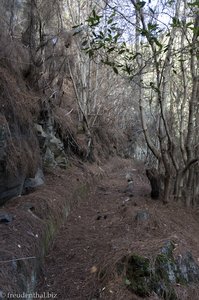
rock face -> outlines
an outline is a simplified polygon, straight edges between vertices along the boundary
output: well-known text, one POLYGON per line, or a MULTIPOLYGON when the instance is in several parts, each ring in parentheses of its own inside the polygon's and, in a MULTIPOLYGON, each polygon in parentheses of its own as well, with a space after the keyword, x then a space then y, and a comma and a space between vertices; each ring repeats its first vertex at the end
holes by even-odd
POLYGON ((0 205, 2 205, 8 200, 14 197, 21 195, 26 189, 30 189, 43 184, 44 179, 41 173, 42 158, 45 165, 50 167, 55 166, 66 167, 67 160, 62 141, 55 135, 54 121, 50 107, 44 108, 40 102, 35 100, 35 95, 32 95, 24 83, 23 78, 17 77, 9 71, 0 67, 0 152, 0 205))
MULTIPOLYGON (((25 137, 21 136, 16 132, 12 132, 4 115, 0 115, 0 205, 4 204, 7 200, 11 198, 16 196, 21 195, 23 189, 24 181, 27 175, 29 170, 25 166, 20 160, 20 155, 25 153, 21 150, 19 146, 26 145, 25 151, 28 151, 28 147, 26 142, 25 141, 25 137)), ((23 160, 26 161, 26 160, 28 156, 23 160)), ((34 172, 34 167, 32 171, 34 172)))
POLYGON ((138 295, 142 297, 149 296, 153 291, 160 297, 166 300, 173 300, 177 299, 174 287, 175 284, 187 284, 195 282, 199 282, 199 267, 194 260, 190 251, 174 259, 173 252, 175 247, 172 241, 166 241, 162 247, 159 253, 151 260, 148 258, 134 254, 124 258, 121 262, 118 269, 123 272, 125 269, 125 281, 129 289, 138 295))
POLYGON ((38 134, 38 138, 42 152, 44 165, 52 167, 58 166, 66 168, 67 160, 64 150, 63 143, 51 133, 45 133, 40 125, 36 126, 36 131, 30 128, 23 128, 23 133, 19 128, 19 123, 8 125, 5 115, 0 115, 0 205, 3 205, 7 200, 20 195, 24 192, 41 185, 44 183, 44 176, 42 170, 38 167, 41 163, 39 153, 39 145, 37 141, 36 133, 38 134))
POLYGON ((35 167, 38 163, 38 157, 30 152, 34 151, 30 148, 37 148, 37 142, 33 135, 31 142, 29 136, 20 132, 18 126, 14 126, 13 130, 9 125, 5 117, 6 116, 1 115, 0 118, 0 205, 4 204, 8 199, 21 195, 23 189, 25 178, 35 173, 35 167))
POLYGON ((43 126, 39 124, 35 124, 35 126, 38 136, 40 147, 43 153, 43 162, 45 166, 50 167, 54 167, 58 166, 64 168, 66 168, 68 161, 64 150, 64 146, 61 140, 55 136, 53 128, 53 126, 51 126, 47 123, 43 126), (47 128, 42 128, 45 127, 47 128))

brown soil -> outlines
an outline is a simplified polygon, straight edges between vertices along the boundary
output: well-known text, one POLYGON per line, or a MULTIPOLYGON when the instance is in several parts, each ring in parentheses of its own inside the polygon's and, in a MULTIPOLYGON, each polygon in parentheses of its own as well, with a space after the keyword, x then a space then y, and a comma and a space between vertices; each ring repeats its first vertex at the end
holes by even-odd
MULTIPOLYGON (((56 299, 71 300, 92 300, 96 299, 113 300, 125 300, 140 299, 128 291, 121 278, 115 274, 115 264, 125 255, 131 253, 136 253, 152 257, 165 240, 173 240, 176 246, 175 252, 176 256, 190 249, 195 259, 199 261, 199 236, 198 231, 199 219, 196 211, 188 210, 173 204, 164 205, 159 201, 150 199, 150 188, 142 166, 133 164, 130 160, 114 159, 101 168, 97 166, 87 166, 87 172, 93 175, 94 179, 89 197, 85 201, 78 200, 73 206, 66 223, 62 227, 52 246, 49 254, 46 258, 37 292, 53 292, 57 295, 56 299), (129 197, 125 191, 127 184, 125 177, 128 171, 133 171, 134 188, 133 197, 129 197), (136 211, 147 210, 150 215, 150 221, 139 223, 135 219, 136 211)), ((180 300, 186 299, 199 300, 199 287, 193 285, 189 287, 175 286, 180 300)), ((155 294, 148 299, 159 299, 155 294)))

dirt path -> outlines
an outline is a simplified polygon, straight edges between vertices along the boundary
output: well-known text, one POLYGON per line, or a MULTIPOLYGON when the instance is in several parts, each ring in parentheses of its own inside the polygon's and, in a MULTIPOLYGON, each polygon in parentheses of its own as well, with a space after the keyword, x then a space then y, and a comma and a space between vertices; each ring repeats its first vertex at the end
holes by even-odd
MULTIPOLYGON (((139 299, 132 295, 125 287, 121 288, 121 284, 120 279, 112 281, 107 279, 107 284, 98 278, 99 271, 106 265, 111 268, 113 262, 126 253, 139 248, 140 253, 146 247, 152 248, 155 240, 156 242, 173 235, 178 231, 176 239, 179 238, 179 232, 183 233, 181 218, 176 219, 173 213, 173 219, 167 227, 162 225, 166 221, 169 208, 165 207, 159 202, 152 201, 149 196, 150 188, 142 170, 133 170, 135 167, 128 162, 115 168, 112 167, 108 168, 108 174, 103 179, 99 181, 88 199, 83 203, 79 202, 72 210, 65 224, 60 231, 46 260, 40 284, 38 288, 39 293, 46 292, 53 292, 57 295, 57 299, 70 300, 94 300, 98 299, 111 300, 126 300, 139 299), (149 211, 152 216, 150 224, 137 226, 135 219, 136 211, 145 210, 149 211), (134 189, 132 198, 126 191, 127 183, 125 178, 126 172, 133 171, 134 189), (153 236, 153 240, 150 245, 150 242, 153 236)), ((198 222, 192 231, 197 231, 198 222)))
POLYGON ((145 195, 149 195, 149 186, 142 181, 142 176, 135 170, 133 171, 134 183, 134 190, 133 197, 128 197, 128 192, 125 193, 127 182, 125 176, 128 171, 132 171, 133 166, 120 166, 106 175, 104 179, 100 181, 94 189, 89 198, 83 203, 79 202, 77 206, 73 208, 65 224, 54 242, 53 248, 46 260, 43 272, 43 277, 39 288, 41 292, 53 292, 58 294, 58 299, 69 300, 97 299, 100 293, 99 288, 99 284, 96 278, 96 272, 108 254, 114 254, 123 238, 125 233, 130 231, 129 225, 126 219, 126 210, 128 206, 136 206, 138 201, 145 195))

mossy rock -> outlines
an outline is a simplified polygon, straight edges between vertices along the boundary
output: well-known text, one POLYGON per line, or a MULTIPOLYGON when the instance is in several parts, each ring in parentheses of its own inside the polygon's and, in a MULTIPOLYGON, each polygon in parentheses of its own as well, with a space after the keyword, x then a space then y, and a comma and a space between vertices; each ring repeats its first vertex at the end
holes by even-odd
POLYGON ((172 241, 166 241, 162 247, 159 253, 154 257, 153 262, 147 258, 136 254, 133 254, 128 257, 124 257, 117 265, 118 275, 123 276, 125 284, 127 285, 129 289, 139 296, 143 297, 147 297, 153 292, 163 299, 168 300, 176 300, 177 298, 174 287, 175 283, 186 284, 199 281, 199 267, 194 260, 191 253, 188 252, 182 256, 180 256, 176 259, 174 258, 173 253, 175 246, 172 241))
POLYGON ((173 256, 173 252, 174 246, 172 242, 166 242, 162 248, 160 252, 155 259, 155 265, 148 258, 135 254, 131 255, 126 261, 126 269, 125 282, 130 290, 131 290, 136 294, 142 297, 148 296, 153 292, 154 292, 164 299, 167 300, 176 300, 177 298, 175 291, 173 287, 173 283, 176 283, 176 276, 178 269, 175 263, 173 256))
POLYGON ((154 269, 153 272, 152 290, 156 292, 159 296, 166 300, 176 300, 177 298, 173 285, 174 284, 176 283, 176 277, 177 271, 178 269, 173 256, 173 251, 175 247, 173 243, 170 241, 166 241, 160 252, 162 252, 156 256, 154 269))
POLYGON ((155 292, 157 295, 163 299, 168 300, 177 300, 177 297, 174 289, 172 285, 171 285, 167 282, 166 282, 155 276, 154 276, 151 283, 151 290, 155 292))
POLYGON ((175 264, 171 259, 164 254, 159 254, 156 259, 155 266, 156 267, 152 267, 151 261, 147 258, 134 254, 130 256, 127 262, 125 281, 125 283, 131 291, 132 290, 135 294, 141 297, 146 297, 150 295, 153 291, 161 297, 166 300, 176 300, 177 298, 175 291, 171 283, 170 279, 170 273, 172 269, 176 270, 175 264))
POLYGON ((173 256, 168 256, 165 254, 161 254, 157 255, 155 263, 155 273, 158 277, 166 282, 175 283, 176 283, 176 279, 177 267, 174 260, 173 256))
POLYGON ((128 283, 128 287, 138 295, 142 297, 147 296, 151 293, 150 277, 151 273, 150 267, 150 263, 149 259, 138 255, 132 255, 128 260, 127 264, 126 275, 126 282, 128 283))

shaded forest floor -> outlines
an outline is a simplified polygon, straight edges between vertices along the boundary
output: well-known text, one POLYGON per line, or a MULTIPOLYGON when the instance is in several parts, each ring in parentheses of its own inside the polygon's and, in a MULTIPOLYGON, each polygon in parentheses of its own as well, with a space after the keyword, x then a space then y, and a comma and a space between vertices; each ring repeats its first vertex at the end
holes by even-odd
MULTIPOLYGON (((199 236, 198 232, 199 224, 199 215, 193 210, 187 210, 171 203, 166 206, 159 201, 150 199, 150 188, 142 165, 135 165, 131 161, 114 158, 101 169, 103 176, 93 183, 87 200, 83 202, 79 199, 73 206, 65 224, 61 229, 55 240, 45 261, 37 292, 49 292, 57 294, 57 299, 70 300, 94 300, 98 299, 111 300, 124 300, 141 299, 129 292, 122 279, 115 272, 116 263, 125 255, 131 253, 136 253, 150 257, 163 241, 172 240, 176 246, 176 255, 185 251, 191 251, 195 259, 199 261, 199 236), (126 191, 127 185, 126 174, 130 171, 133 175, 134 187, 132 196, 126 191), (141 211, 148 212, 150 218, 146 221, 140 222, 136 220, 136 214, 141 211)), ((184 287, 177 285, 176 289, 180 299, 190 299, 195 300, 199 299, 199 286, 184 287)), ((96 166, 88 166, 94 175, 96 166)), ((159 299, 155 294, 148 299, 159 299)), ((68 189, 63 184, 63 190, 68 189)))

